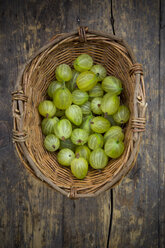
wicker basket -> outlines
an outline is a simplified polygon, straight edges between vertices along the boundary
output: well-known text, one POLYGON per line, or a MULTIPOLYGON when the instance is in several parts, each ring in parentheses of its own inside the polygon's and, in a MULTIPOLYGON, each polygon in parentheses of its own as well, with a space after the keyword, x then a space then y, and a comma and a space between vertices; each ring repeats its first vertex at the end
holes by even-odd
POLYGON ((88 28, 80 27, 78 32, 57 35, 45 46, 37 52, 37 54, 25 65, 18 78, 15 90, 12 95, 13 105, 13 139, 18 154, 25 167, 34 175, 61 193, 71 198, 86 197, 93 197, 108 189, 113 187, 120 182, 123 177, 127 174, 134 164, 137 156, 141 139, 142 133, 145 129, 145 115, 146 105, 142 66, 137 63, 128 45, 121 39, 115 36, 93 31, 88 31, 88 28), (54 73, 56 66, 62 63, 66 63, 72 65, 73 60, 82 53, 87 53, 93 57, 95 63, 100 63, 104 65, 109 75, 113 75, 119 78, 123 81, 123 99, 129 107, 131 112, 131 116, 129 122, 126 127, 125 134, 125 150, 122 156, 118 159, 114 160, 110 160, 109 164, 102 170, 95 170, 90 168, 88 174, 84 180, 75 179, 71 173, 69 168, 65 168, 58 164, 55 153, 50 153, 45 150, 43 146, 43 137, 40 126, 41 122, 41 118, 38 112, 38 106, 40 102, 46 98, 46 92, 49 84, 54 78, 54 73))

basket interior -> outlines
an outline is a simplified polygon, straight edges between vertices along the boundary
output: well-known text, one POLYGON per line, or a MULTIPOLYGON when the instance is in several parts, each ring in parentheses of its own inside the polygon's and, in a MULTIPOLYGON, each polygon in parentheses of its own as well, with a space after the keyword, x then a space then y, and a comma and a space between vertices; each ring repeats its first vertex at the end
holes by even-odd
MULTIPOLYGON (((107 41, 91 39, 85 43, 81 43, 77 40, 73 41, 65 40, 67 41, 62 41, 57 44, 52 45, 33 59, 24 72, 23 77, 23 89, 28 98, 28 100, 25 106, 24 119, 24 123, 23 125, 28 134, 28 138, 25 143, 31 157, 42 173, 54 183, 61 188, 68 190, 72 187, 76 187, 80 192, 87 193, 94 192, 107 182, 113 180, 113 176, 117 174, 121 170, 125 163, 125 158, 128 152, 128 146, 132 136, 131 128, 130 126, 131 118, 125 129, 125 150, 122 156, 116 160, 110 160, 108 165, 102 170, 95 170, 90 167, 88 174, 84 180, 78 180, 72 175, 69 168, 59 165, 56 159, 56 153, 52 153, 48 152, 44 149, 43 142, 44 137, 40 127, 42 119, 38 112, 38 104, 47 97, 46 92, 49 85, 55 78, 55 70, 57 66, 62 63, 66 63, 72 66, 74 59, 79 55, 83 53, 87 53, 92 56, 95 64, 100 63, 107 69, 108 75, 114 75, 122 80, 124 89, 121 97, 123 102, 128 106, 131 112, 131 117, 133 113, 133 103, 134 85, 133 78, 130 76, 129 71, 132 64, 130 57, 127 54, 126 47, 119 45, 114 41, 107 41)), ((25 162, 27 168, 29 164, 25 162)))

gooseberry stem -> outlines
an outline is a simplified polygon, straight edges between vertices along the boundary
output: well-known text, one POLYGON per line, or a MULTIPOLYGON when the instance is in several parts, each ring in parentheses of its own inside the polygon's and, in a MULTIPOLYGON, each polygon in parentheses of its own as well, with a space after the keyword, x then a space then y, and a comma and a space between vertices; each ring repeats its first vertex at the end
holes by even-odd
POLYGON ((62 87, 63 89, 66 88, 65 81, 62 81, 62 87))
POLYGON ((46 118, 50 117, 49 116, 48 112, 46 115, 46 118))
POLYGON ((80 156, 80 154, 78 152, 76 155, 76 158, 79 158, 80 156))

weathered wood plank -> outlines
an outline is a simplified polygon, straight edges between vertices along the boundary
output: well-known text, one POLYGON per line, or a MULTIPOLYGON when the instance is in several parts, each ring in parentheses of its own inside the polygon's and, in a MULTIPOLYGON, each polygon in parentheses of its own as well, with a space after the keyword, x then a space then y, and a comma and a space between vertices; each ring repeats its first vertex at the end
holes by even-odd
POLYGON ((164 155, 165 147, 165 143, 164 139, 165 135, 165 100, 164 102, 165 89, 164 85, 165 79, 165 1, 160 1, 161 5, 160 6, 160 74, 159 93, 160 91, 159 100, 159 169, 158 167, 159 173, 159 224, 159 230, 158 228, 159 234, 159 247, 161 248, 165 247, 165 163, 164 165, 165 157, 165 153, 164 155))
POLYGON ((68 248, 76 247, 74 248, 85 247, 94 247, 92 248, 99 247, 106 247, 107 241, 108 232, 109 218, 110 209, 109 198, 109 192, 108 192, 96 198, 90 199, 81 199, 71 202, 66 198, 64 198, 64 217, 63 222, 64 220, 63 231, 64 234, 63 239, 63 246, 61 247, 68 248))
MULTIPOLYGON (((159 90, 159 1, 131 1, 115 1, 114 8, 116 35, 121 35, 131 46, 137 58, 137 61, 143 64, 144 70, 144 76, 146 88, 146 93, 148 105, 146 131, 144 135, 141 149, 135 167, 115 190, 115 195, 114 200, 115 204, 113 224, 111 239, 110 243, 112 247, 125 247, 138 248, 143 247, 147 248, 154 247, 158 247, 159 240, 158 227, 158 214, 160 210, 158 208, 158 193, 159 189, 158 168, 160 168, 159 163, 159 144, 160 140, 159 133, 159 94, 164 95, 159 90)), ((163 211, 163 203, 160 214, 163 211)), ((162 180, 162 188, 164 182, 162 180)))
MULTIPOLYGON (((1 91, 0 104, 1 102, 0 114, 3 125, 2 131, 5 130, 5 136, 2 136, 2 145, 0 151, 1 160, 0 189, 1 198, 0 213, 0 237, 2 248, 11 247, 43 248, 56 247, 60 248, 71 247, 77 248, 86 247, 106 247, 110 215, 110 195, 108 191, 97 198, 72 201, 59 194, 31 176, 23 167, 14 153, 11 141, 6 143, 6 139, 9 135, 4 127, 4 123, 8 123, 10 131, 12 128, 11 105, 7 103, 10 101, 10 95, 14 87, 18 72, 22 64, 26 62, 34 52, 53 36, 57 33, 62 32, 75 30, 77 26, 76 18, 80 13, 78 1, 63 1, 43 0, 39 2, 34 0, 24 1, 18 0, 14 1, 1 1, 0 17, 1 29, 1 55, 0 59, 3 70, 1 73, 2 81, 0 86, 1 91)), ((80 17, 82 21, 86 18, 94 29, 97 26, 94 20, 98 20, 98 17, 102 15, 104 4, 99 1, 102 5, 101 11, 98 4, 98 12, 94 7, 94 0, 84 6, 84 2, 80 0, 80 4, 84 9, 80 17)), ((98 31, 102 26, 102 18, 97 22, 98 26, 98 31)))
MULTIPOLYGON (((10 94, 13 89, 20 65, 29 59, 34 52, 53 36, 57 33, 75 30, 77 26, 76 19, 79 15, 81 25, 88 25, 90 29, 100 30, 112 33, 110 22, 110 1, 90 1, 74 0, 70 1, 36 0, 23 1, 19 0, 1 1, 0 18, 1 62, 0 109, 2 136, 0 136, 0 154, 1 158, 0 167, 0 193, 1 197, 0 212, 0 238, 2 247, 40 247, 77 248, 106 247, 108 233, 110 213, 110 192, 108 191, 95 199, 83 199, 72 201, 62 196, 34 178, 27 172, 14 154, 10 138, 8 142, 5 138, 10 136, 7 127, 12 128, 11 105, 9 104, 10 94)), ((139 62, 144 65, 147 99, 149 106, 147 117, 148 121, 147 130, 144 136, 142 148, 134 169, 115 190, 114 199, 115 203, 112 234, 111 233, 110 247, 146 247, 164 247, 164 233, 165 229, 164 202, 165 193, 164 188, 164 142, 162 138, 164 130, 163 110, 164 92, 163 84, 164 76, 164 16, 164 4, 161 0, 162 8, 161 44, 160 81, 159 85, 159 1, 133 1, 127 0, 125 1, 114 1, 114 13, 116 34, 123 37, 133 49, 139 62)))

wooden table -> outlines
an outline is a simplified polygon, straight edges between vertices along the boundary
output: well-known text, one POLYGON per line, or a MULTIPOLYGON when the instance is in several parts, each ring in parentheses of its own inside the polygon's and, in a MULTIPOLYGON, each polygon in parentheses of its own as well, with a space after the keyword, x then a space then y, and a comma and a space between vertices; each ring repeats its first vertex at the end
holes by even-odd
POLYGON ((126 177, 119 186, 114 189, 114 200, 113 223, 109 241, 110 223, 110 205, 111 199, 110 190, 93 199, 87 199, 71 200, 64 197, 30 175, 20 162, 13 148, 11 133, 12 129, 11 96, 21 65, 25 63, 37 49, 41 47, 57 33, 73 31, 78 28, 76 17, 80 17, 80 24, 96 30, 100 30, 112 34, 110 19, 111 7, 110 0, 58 0, 0 0, 0 6, 0 41, 0 76, 1 80, 0 89, 0 191, 1 198, 0 205, 0 248, 7 248, 105 248, 109 247, 116 248, 165 248, 165 169, 164 162, 165 144, 164 140, 165 126, 164 122, 165 114, 164 100, 165 90, 165 1, 151 0, 137 0, 113 1, 113 7, 116 35, 125 39, 132 48, 139 62, 143 64, 148 105, 147 118, 147 125, 139 155, 134 168, 126 177))

